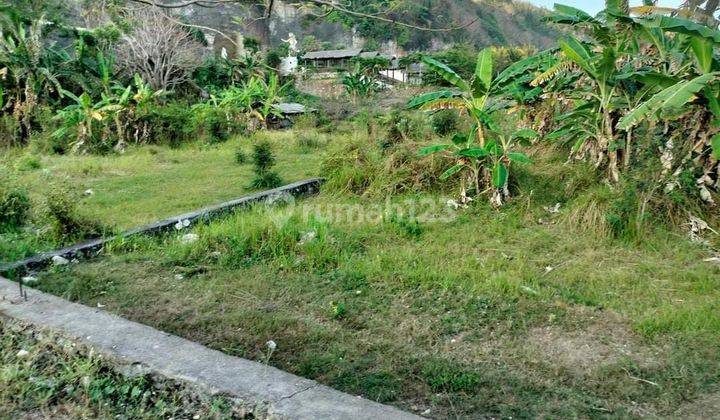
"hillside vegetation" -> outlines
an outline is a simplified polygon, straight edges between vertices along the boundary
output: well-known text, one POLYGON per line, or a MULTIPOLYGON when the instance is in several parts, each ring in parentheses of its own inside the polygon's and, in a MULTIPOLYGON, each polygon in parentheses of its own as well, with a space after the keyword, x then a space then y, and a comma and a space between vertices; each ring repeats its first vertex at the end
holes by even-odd
POLYGON ((369 41, 371 46, 392 40, 407 50, 420 50, 437 49, 441 46, 456 43, 464 43, 479 47, 494 45, 530 45, 542 48, 550 46, 555 42, 558 32, 550 27, 542 18, 546 15, 546 11, 523 2, 511 1, 454 0, 420 1, 407 1, 399 2, 388 0, 363 0, 356 3, 356 10, 372 14, 391 8, 390 18, 414 24, 420 27, 447 28, 462 27, 453 31, 436 33, 400 27, 391 23, 383 23, 370 19, 337 14, 332 15, 327 19, 341 21, 348 27, 356 26, 359 34, 369 41), (470 26, 461 27, 471 22, 470 26))

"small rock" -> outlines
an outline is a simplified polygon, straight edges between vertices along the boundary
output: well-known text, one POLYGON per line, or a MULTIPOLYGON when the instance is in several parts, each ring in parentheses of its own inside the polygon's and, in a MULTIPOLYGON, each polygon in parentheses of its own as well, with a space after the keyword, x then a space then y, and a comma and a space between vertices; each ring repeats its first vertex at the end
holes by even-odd
POLYGON ((177 274, 174 276, 175 280, 182 281, 180 280, 184 280, 184 278, 185 278, 183 274, 177 274))
POLYGON ((545 269, 545 273, 548 273, 554 270, 554 267, 552 266, 546 266, 545 269))
POLYGON ((300 240, 297 245, 304 245, 314 240, 317 236, 317 232, 313 230, 307 232, 302 235, 300 240))
POLYGON ((176 230, 182 230, 182 229, 190 226, 190 221, 186 219, 184 220, 178 220, 176 224, 174 226, 176 230))
POLYGON ((57 255, 55 256, 53 256, 52 259, 53 264, 58 266, 65 265, 69 264, 69 260, 61 256, 57 255))
POLYGON ((561 203, 557 203, 553 206, 546 206, 545 205, 544 210, 551 214, 556 214, 560 212, 560 209, 561 203))
POLYGON ((19 358, 24 358, 28 356, 29 356, 29 352, 27 350, 23 349, 22 349, 18 351, 16 355, 19 358))
POLYGON ((266 342, 266 344, 267 348, 271 351, 273 351, 277 348, 277 344, 272 340, 270 340, 266 342))
POLYGON ((215 259, 221 258, 222 254, 220 251, 213 251, 215 252, 211 252, 210 256, 215 259))
POLYGON ((199 235, 193 233, 189 233, 184 235, 181 237, 181 243, 184 244, 190 244, 195 242, 199 239, 199 235))
POLYGON ((28 285, 32 284, 36 284, 38 281, 38 279, 36 277, 32 276, 26 276, 21 278, 21 280, 23 284, 28 284, 28 285))
POLYGON ((431 409, 428 409, 424 411, 421 414, 421 415, 426 416, 430 414, 431 413, 431 409))
POLYGON ((94 195, 94 190, 92 189, 88 189, 84 191, 84 195, 86 196, 90 196, 94 195))
POLYGON ((107 306, 98 302, 97 304, 97 308, 103 308, 107 306))

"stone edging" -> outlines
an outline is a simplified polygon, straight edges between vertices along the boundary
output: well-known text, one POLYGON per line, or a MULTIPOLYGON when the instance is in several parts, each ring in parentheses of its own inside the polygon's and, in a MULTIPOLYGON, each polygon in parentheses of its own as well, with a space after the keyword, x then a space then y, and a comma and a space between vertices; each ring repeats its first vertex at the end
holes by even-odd
MULTIPOLYGON (((48 328, 92 347, 116 363, 139 371, 162 376, 194 386, 205 392, 225 395, 235 400, 256 418, 273 419, 369 419, 409 420, 421 418, 392 407, 347 394, 263 364, 227 355, 196 343, 108 313, 101 310, 81 305, 32 289, 27 289, 27 301, 18 295, 17 284, 0 277, 0 314, 43 328, 48 328)), ((282 351, 282 342, 277 351, 282 351)))
POLYGON ((251 194, 234 200, 208 207, 192 212, 172 217, 126 231, 114 237, 88 240, 62 249, 41 253, 28 258, 0 266, 0 274, 16 278, 31 270, 39 270, 49 265, 53 257, 58 256, 69 259, 73 258, 92 257, 98 254, 106 243, 122 238, 127 238, 139 234, 157 234, 172 230, 179 221, 187 221, 191 225, 201 221, 206 221, 214 219, 237 208, 288 194, 298 197, 317 193, 324 180, 323 178, 312 178, 287 185, 274 189, 251 194))

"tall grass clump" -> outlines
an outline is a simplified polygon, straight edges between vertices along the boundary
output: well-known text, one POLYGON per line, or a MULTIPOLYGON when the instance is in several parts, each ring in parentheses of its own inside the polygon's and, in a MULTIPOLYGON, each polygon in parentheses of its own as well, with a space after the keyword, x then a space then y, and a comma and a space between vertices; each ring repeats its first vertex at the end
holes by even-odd
POLYGON ((410 192, 432 191, 439 188, 439 179, 444 169, 441 165, 440 159, 430 159, 418 160, 416 156, 417 144, 411 139, 405 140, 399 139, 390 150, 383 145, 372 141, 365 136, 337 137, 329 147, 322 164, 321 173, 328 179, 324 189, 357 195, 380 196, 410 192))
POLYGON ((248 266, 261 261, 275 261, 293 267, 325 271, 337 267, 343 255, 357 248, 347 236, 335 235, 330 225, 312 217, 305 217, 294 209, 281 207, 271 208, 257 207, 246 212, 239 213, 229 218, 198 227, 193 231, 198 237, 197 241, 187 243, 182 241, 182 236, 170 238, 157 249, 164 257, 167 264, 183 266, 193 266, 215 263, 228 268, 235 268, 248 266))
POLYGON ((55 237, 60 240, 74 240, 100 236, 104 232, 105 228, 99 223, 88 219, 80 214, 77 205, 80 201, 80 195, 75 191, 65 186, 54 184, 45 194, 46 217, 51 226, 55 237))
POLYGON ((15 230, 25 225, 29 218, 31 208, 31 204, 29 196, 25 190, 21 188, 7 175, 0 174, 0 232, 15 230))

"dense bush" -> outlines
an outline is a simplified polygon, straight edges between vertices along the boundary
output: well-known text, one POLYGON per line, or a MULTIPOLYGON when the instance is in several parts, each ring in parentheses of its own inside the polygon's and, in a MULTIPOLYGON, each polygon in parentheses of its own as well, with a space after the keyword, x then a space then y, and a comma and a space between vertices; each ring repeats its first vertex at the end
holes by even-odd
POLYGON ((103 233, 103 227, 99 224, 84 217, 79 214, 77 207, 80 198, 78 193, 63 185, 55 184, 45 193, 45 202, 48 220, 52 224, 53 232, 57 238, 61 240, 78 239, 98 236, 103 233))
POLYGON ((31 207, 31 203, 27 192, 23 189, 16 186, 9 177, 0 175, 0 232, 16 229, 24 225, 27 221, 31 207))
POLYGON ((439 135, 444 136, 454 132, 459 129, 460 119, 456 110, 441 110, 433 115, 431 122, 434 130, 439 135))
POLYGON ((393 145, 411 140, 421 140, 429 137, 429 128, 426 117, 421 114, 398 111, 394 111, 380 119, 386 131, 385 136, 379 140, 379 144, 384 150, 393 146, 393 145))

